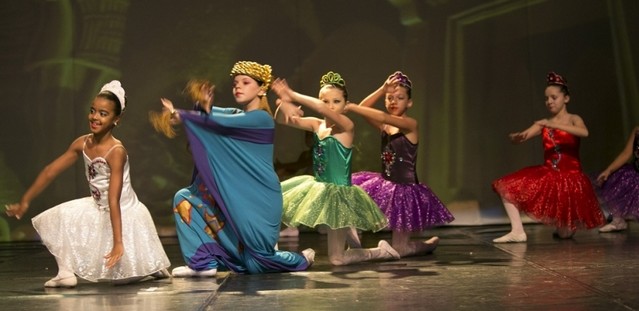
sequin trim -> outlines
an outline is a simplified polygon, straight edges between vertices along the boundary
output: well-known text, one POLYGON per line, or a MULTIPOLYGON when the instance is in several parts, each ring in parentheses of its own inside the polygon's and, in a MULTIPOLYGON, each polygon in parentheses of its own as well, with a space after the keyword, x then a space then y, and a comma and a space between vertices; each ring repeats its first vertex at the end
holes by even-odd
POLYGON ((316 161, 313 161, 314 168, 318 175, 322 176, 326 169, 326 163, 324 147, 320 144, 318 144, 314 151, 316 159, 316 161))
POLYGON ((381 159, 383 163, 384 167, 384 172, 387 176, 391 176, 391 171, 392 167, 395 162, 396 158, 396 153, 394 152, 387 146, 381 155, 381 159))
POLYGON ((553 149, 557 155, 557 157, 551 160, 552 165, 553 169, 558 170, 558 165, 562 157, 561 149, 559 145, 556 143, 554 135, 554 129, 548 129, 548 133, 549 137, 553 144, 553 149))

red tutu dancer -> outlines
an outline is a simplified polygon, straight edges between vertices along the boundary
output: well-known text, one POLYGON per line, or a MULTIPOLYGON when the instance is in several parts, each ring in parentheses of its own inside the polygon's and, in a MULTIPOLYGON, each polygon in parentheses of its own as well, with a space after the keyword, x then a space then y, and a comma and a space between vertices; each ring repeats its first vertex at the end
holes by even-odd
POLYGON ((580 137, 588 137, 588 130, 582 119, 577 115, 568 113, 566 106, 570 98, 568 87, 564 79, 553 71, 547 75, 547 86, 545 91, 546 105, 551 114, 549 118, 537 121, 525 131, 509 134, 512 143, 520 143, 541 134, 544 148, 544 165, 528 167, 494 181, 492 187, 500 195, 511 223, 511 232, 492 241, 496 243, 525 242, 527 238, 519 213, 520 210, 543 223, 557 228, 556 235, 561 238, 571 238, 577 229, 589 229, 601 226, 605 221, 589 178, 583 173, 579 158, 580 137))

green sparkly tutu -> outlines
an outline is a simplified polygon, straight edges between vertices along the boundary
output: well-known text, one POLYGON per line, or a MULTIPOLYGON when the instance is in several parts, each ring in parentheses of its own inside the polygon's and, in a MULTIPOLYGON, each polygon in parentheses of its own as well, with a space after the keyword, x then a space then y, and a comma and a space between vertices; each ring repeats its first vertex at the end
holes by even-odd
POLYGON ((388 222, 385 216, 367 193, 357 186, 344 186, 321 182, 317 182, 313 176, 307 175, 294 177, 282 182, 283 202, 283 211, 282 222, 288 226, 295 227, 302 225, 313 227, 323 224, 333 229, 352 227, 365 231, 378 231, 386 227, 388 222))

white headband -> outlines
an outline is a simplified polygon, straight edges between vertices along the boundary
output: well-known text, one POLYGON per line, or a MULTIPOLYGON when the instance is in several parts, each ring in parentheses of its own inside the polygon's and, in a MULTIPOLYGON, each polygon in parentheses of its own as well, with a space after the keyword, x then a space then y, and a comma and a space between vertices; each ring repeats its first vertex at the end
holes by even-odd
POLYGON ((124 110, 125 108, 125 92, 121 85, 120 81, 116 80, 114 80, 106 84, 101 88, 100 93, 107 92, 113 93, 118 99, 119 100, 121 105, 121 109, 124 110))

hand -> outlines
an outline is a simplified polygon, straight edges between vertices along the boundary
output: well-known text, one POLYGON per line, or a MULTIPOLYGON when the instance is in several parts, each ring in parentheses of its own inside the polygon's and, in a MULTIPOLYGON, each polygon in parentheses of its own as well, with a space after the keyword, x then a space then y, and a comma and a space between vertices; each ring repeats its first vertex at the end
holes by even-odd
POLYGON ((209 106, 212 104, 214 97, 214 86, 203 84, 200 89, 201 94, 206 104, 206 105, 203 106, 209 106))
POLYGON ((161 98, 161 103, 162 103, 164 108, 169 111, 172 112, 175 110, 173 104, 171 100, 165 98, 161 98))
POLYGON ((542 119, 534 122, 535 124, 540 126, 543 127, 551 127, 551 121, 550 121, 546 119, 542 119))
POLYGON ((292 91, 285 80, 280 78, 278 78, 272 83, 271 88, 278 96, 283 102, 287 102, 291 103, 292 102, 291 95, 292 91))
POLYGON ((383 87, 386 93, 393 93, 399 86, 399 80, 396 76, 392 75, 387 78, 387 79, 384 83, 383 87))
POLYGON ((160 98, 163 105, 163 110, 165 111, 169 111, 169 112, 171 116, 170 122, 172 125, 179 124, 181 121, 179 115, 176 111, 174 107, 172 102, 168 99, 164 98, 160 98))
POLYGON ((344 113, 345 113, 349 112, 352 107, 357 106, 359 105, 353 103, 347 102, 347 103, 344 109, 344 113))
POLYGON ((286 122, 288 123, 291 119, 296 118, 303 117, 304 113, 301 107, 296 106, 290 102, 287 102, 280 99, 279 98, 276 102, 276 103, 279 107, 280 114, 281 113, 283 113, 286 122))
POLYGON ((610 174, 610 171, 606 170, 605 170, 597 177, 596 181, 598 186, 604 185, 603 184, 608 178, 610 174))
POLYGON ((114 243, 113 247, 110 253, 103 257, 107 260, 106 264, 106 268, 109 269, 119 262, 124 252, 124 248, 121 242, 119 243, 114 243))
POLYGON ((516 133, 513 133, 509 134, 509 139, 510 139, 512 143, 517 144, 522 142, 526 140, 527 138, 527 134, 524 132, 520 132, 516 133))
POLYGON ((21 219, 25 212, 28 210, 29 206, 27 203, 15 203, 6 205, 5 206, 7 216, 11 217, 15 217, 17 220, 21 219))

